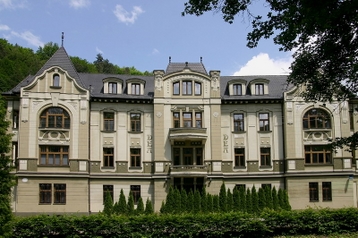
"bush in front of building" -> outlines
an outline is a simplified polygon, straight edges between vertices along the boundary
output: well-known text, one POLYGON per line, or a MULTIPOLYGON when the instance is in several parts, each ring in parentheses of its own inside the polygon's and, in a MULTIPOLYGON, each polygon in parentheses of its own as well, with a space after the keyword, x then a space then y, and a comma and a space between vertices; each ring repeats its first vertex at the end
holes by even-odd
POLYGON ((17 217, 12 223, 12 237, 22 238, 29 237, 153 237, 257 237, 291 236, 298 235, 316 235, 343 234, 347 233, 358 232, 358 209, 354 208, 334 209, 309 209, 298 211, 275 210, 266 208, 259 214, 251 214, 244 212, 210 213, 205 214, 201 213, 195 214, 191 213, 181 214, 160 214, 125 216, 107 216, 103 213, 86 216, 65 215, 61 216, 50 216, 44 215, 29 217, 17 217))

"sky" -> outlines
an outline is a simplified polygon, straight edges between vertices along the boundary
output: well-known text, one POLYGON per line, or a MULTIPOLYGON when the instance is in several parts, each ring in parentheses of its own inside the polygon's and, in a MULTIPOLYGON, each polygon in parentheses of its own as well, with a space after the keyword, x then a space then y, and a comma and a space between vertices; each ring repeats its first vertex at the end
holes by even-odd
MULTIPOLYGON (((200 17, 180 14, 184 9, 185 0, 0 0, 0 38, 6 39, 9 43, 18 45, 36 50, 45 44, 51 42, 61 45, 61 36, 64 31, 63 45, 70 56, 77 56, 90 62, 95 61, 97 54, 101 54, 112 63, 122 67, 134 67, 141 71, 165 70, 171 57, 171 62, 200 62, 200 56, 207 71, 214 70, 220 70, 222 75, 226 76, 235 75, 270 75, 289 74, 289 66, 292 61, 291 52, 280 52, 278 46, 273 43, 272 39, 261 40, 257 48, 251 49, 246 46, 246 38, 251 29, 248 16, 237 16, 233 24, 225 23, 220 13, 209 12, 200 17)), ((262 1, 258 0, 250 10, 255 14, 264 14, 267 9, 262 1)))

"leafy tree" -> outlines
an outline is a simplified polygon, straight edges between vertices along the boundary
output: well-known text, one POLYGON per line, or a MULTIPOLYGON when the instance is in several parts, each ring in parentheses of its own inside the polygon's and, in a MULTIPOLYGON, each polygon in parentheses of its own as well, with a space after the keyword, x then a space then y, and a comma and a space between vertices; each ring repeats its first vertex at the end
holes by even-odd
POLYGON ((107 215, 108 216, 112 215, 113 211, 113 201, 112 197, 108 191, 107 191, 105 195, 105 197, 103 213, 107 215))
POLYGON ((222 212, 226 212, 227 208, 227 199, 226 188, 224 183, 222 183, 219 194, 219 205, 220 209, 222 212))
POLYGON ((116 67, 111 63, 110 63, 108 59, 104 59, 102 55, 101 54, 97 54, 96 59, 93 63, 94 64, 96 68, 98 73, 115 74, 116 72, 116 67))
MULTIPOLYGON (((258 1, 246 0, 207 0, 203 1, 193 0, 188 0, 185 4, 183 15, 190 14, 199 16, 209 11, 221 12, 224 20, 229 23, 233 23, 237 15, 247 14, 253 30, 247 34, 247 46, 251 48, 256 47, 262 38, 266 39, 272 37, 275 44, 279 45, 281 51, 294 51, 294 59, 291 65, 291 72, 288 78, 289 82, 297 86, 304 85, 303 96, 309 101, 330 101, 334 98, 341 100, 349 98, 358 93, 358 16, 357 12, 358 6, 358 1, 327 0, 323 1, 301 0, 261 0, 266 7, 266 16, 253 15, 249 8, 258 1)), ((358 132, 355 132, 349 139, 339 140, 332 145, 342 147, 346 145, 350 148, 358 146, 358 132)))
POLYGON ((97 73, 97 70, 94 64, 89 63, 87 60, 79 58, 80 57, 75 56, 71 56, 70 58, 77 72, 82 73, 97 73))
POLYGON ((44 63, 51 58, 54 53, 59 49, 59 47, 57 43, 49 42, 50 43, 46 43, 43 47, 40 46, 36 52, 36 54, 43 63, 44 63))
POLYGON ((139 215, 144 214, 144 205, 142 197, 141 196, 138 200, 136 211, 136 215, 137 214, 139 215))
POLYGON ((11 202, 11 190, 15 183, 15 177, 11 174, 12 168, 13 170, 11 158, 5 154, 10 150, 11 135, 7 131, 9 123, 6 119, 6 113, 5 102, 0 96, 0 225, 0 236, 1 236, 8 232, 8 226, 6 225, 12 219, 11 202))
POLYGON ((150 200, 149 199, 148 197, 146 201, 145 213, 146 215, 153 214, 154 212, 152 204, 150 200))

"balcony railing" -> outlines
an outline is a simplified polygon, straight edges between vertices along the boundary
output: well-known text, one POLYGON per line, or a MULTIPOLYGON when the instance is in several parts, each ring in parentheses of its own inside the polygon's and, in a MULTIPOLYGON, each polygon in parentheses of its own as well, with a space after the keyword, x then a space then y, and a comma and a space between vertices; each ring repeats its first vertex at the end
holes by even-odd
POLYGON ((207 165, 174 165, 169 168, 171 168, 171 172, 178 173, 182 173, 199 172, 207 172, 207 165))

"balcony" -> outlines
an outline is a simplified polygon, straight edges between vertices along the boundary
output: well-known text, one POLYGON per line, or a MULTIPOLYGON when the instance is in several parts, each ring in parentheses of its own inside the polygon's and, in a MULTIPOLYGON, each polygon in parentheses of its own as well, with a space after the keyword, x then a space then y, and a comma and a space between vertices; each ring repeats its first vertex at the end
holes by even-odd
POLYGON ((169 131, 169 138, 172 144, 176 140, 195 140, 202 141, 203 144, 206 141, 207 137, 207 128, 184 127, 183 127, 181 128, 170 128, 169 131))
POLYGON ((201 174, 207 174, 208 170, 207 172, 208 166, 206 165, 172 165, 170 168, 170 174, 173 175, 187 175, 196 174, 194 175, 201 174))

